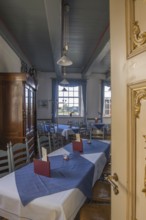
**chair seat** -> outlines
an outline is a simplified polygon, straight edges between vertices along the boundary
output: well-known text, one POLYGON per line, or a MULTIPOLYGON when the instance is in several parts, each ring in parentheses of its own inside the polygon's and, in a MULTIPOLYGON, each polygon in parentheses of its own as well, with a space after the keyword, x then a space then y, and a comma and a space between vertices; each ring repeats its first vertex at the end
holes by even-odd
POLYGON ((102 204, 91 203, 83 205, 81 209, 80 210, 80 220, 111 220, 111 208, 110 204, 102 204))
POLYGON ((96 182, 93 187, 92 192, 92 201, 97 202, 110 202, 111 200, 111 188, 110 184, 106 181, 96 181, 96 182))

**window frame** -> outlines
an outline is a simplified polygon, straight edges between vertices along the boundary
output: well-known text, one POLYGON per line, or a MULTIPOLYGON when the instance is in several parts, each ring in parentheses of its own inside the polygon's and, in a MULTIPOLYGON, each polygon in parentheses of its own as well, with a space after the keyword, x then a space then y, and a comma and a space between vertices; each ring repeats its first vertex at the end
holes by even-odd
POLYGON ((103 117, 111 117, 111 90, 110 92, 110 96, 105 96, 105 92, 106 93, 109 91, 105 91, 105 87, 109 87, 107 88, 110 89, 110 86, 104 85, 104 89, 103 100, 103 117), (108 114, 105 112, 108 111, 108 114), (108 103, 105 102, 108 101, 108 103), (108 104, 108 109, 107 107, 108 104))
MULTIPOLYGON (((59 102, 60 104, 59 99, 62 98, 62 99, 67 98, 69 100, 69 98, 75 99, 73 98, 78 98, 78 110, 79 108, 78 112, 78 115, 73 114, 72 116, 75 117, 81 117, 81 95, 82 97, 81 91, 81 87, 80 85, 74 86, 66 86, 58 85, 58 108, 59 106, 59 102), (59 87, 61 87, 61 89, 66 88, 68 91, 70 87, 71 88, 78 87, 78 96, 73 97, 75 96, 70 97, 68 96, 59 96, 59 87)), ((59 108, 57 111, 57 116, 60 117, 70 117, 70 112, 67 113, 69 114, 59 114, 59 108)), ((69 103, 69 101, 67 102, 69 103)), ((74 105, 74 102, 73 103, 74 105)))

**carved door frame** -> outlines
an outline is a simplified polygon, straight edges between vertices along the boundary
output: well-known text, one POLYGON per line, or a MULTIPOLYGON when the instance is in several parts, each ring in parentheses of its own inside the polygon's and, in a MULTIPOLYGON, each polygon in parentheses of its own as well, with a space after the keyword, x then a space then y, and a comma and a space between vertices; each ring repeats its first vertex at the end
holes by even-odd
POLYGON ((139 117, 141 109, 141 102, 143 99, 146 100, 146 81, 141 81, 143 82, 138 82, 133 84, 129 84, 127 89, 128 93, 128 103, 127 107, 128 117, 127 123, 128 131, 128 154, 127 158, 128 170, 127 174, 128 174, 127 178, 128 182, 128 191, 127 196, 128 194, 127 203, 127 220, 136 220, 136 122, 139 117))

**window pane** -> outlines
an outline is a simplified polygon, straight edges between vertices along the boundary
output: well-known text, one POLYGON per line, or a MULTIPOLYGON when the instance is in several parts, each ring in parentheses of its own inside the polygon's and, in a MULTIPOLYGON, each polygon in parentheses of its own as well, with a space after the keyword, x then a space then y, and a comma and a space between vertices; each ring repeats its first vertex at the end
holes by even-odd
POLYGON ((67 87, 58 86, 58 103, 59 101, 58 108, 58 115, 66 115, 66 116, 70 114, 72 111, 73 113, 73 115, 78 115, 78 116, 80 115, 79 100, 80 99, 79 86, 73 87, 67 87), (65 88, 68 90, 66 91, 62 91, 64 87, 65 88))
POLYGON ((78 92, 74 92, 74 97, 78 97, 78 92))
POLYGON ((68 96, 68 91, 63 91, 63 96, 68 96))
POLYGON ((60 103, 64 100, 61 98, 59 98, 58 101, 60 103))
POLYGON ((73 92, 69 92, 69 96, 73 97, 74 92, 73 94, 73 92))
POLYGON ((79 103, 79 99, 78 98, 74 98, 74 102, 75 104, 79 103))
POLYGON ((71 98, 69 99, 69 103, 73 103, 73 100, 75 99, 71 98))
POLYGON ((59 91, 59 96, 63 96, 63 92, 61 91, 59 91))
POLYGON ((74 87, 68 87, 68 91, 73 91, 74 87))
POLYGON ((64 104, 68 103, 68 98, 65 97, 63 103, 64 101, 64 104))
POLYGON ((79 91, 79 87, 74 87, 74 91, 79 91))

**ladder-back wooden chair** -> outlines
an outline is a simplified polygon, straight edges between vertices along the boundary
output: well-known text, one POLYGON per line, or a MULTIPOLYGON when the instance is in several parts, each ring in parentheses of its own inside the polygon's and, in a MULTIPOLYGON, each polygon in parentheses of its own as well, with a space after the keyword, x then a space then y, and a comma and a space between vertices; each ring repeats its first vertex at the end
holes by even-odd
POLYGON ((10 152, 9 146, 7 143, 7 148, 6 152, 5 150, 0 150, 0 177, 2 177, 6 175, 11 172, 11 167, 10 152))
POLYGON ((50 136, 51 143, 52 145, 52 149, 55 150, 59 149, 59 148, 63 147, 64 143, 64 137, 59 133, 51 133, 50 136))
POLYGON ((37 138, 37 143, 38 155, 40 159, 42 156, 42 148, 41 150, 42 147, 46 148, 48 153, 50 153, 52 151, 52 147, 50 138, 50 134, 48 132, 48 135, 41 135, 41 137, 38 133, 37 138))
POLYGON ((29 163, 30 161, 30 159, 28 147, 27 143, 17 143, 13 145, 12 144, 10 141, 10 155, 11 159, 12 171, 13 171, 20 168, 21 167, 29 163))

